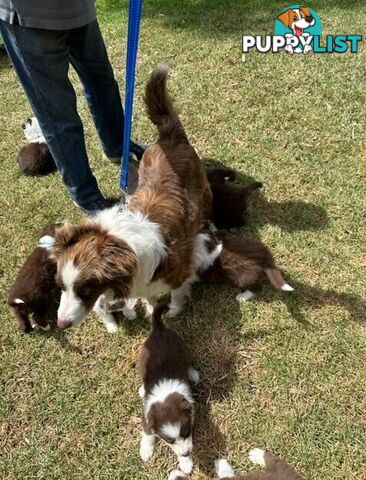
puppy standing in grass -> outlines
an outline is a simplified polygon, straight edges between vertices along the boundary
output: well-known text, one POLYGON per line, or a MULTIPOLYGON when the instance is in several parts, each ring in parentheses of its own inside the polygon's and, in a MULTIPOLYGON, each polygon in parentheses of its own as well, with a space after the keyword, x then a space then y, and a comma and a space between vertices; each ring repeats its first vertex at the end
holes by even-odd
POLYGON ((8 302, 18 322, 20 330, 26 333, 32 330, 30 315, 33 315, 34 322, 40 327, 44 329, 49 329, 49 325, 46 316, 49 307, 55 295, 60 293, 56 285, 56 262, 50 257, 50 249, 53 243, 56 230, 63 225, 59 223, 57 224, 49 224, 41 231, 38 245, 33 251, 21 268, 18 273, 16 279, 9 292, 8 297, 8 302))
MULTIPOLYGON (((261 241, 255 239, 230 236, 221 231, 217 231, 212 237, 213 239, 212 244, 218 241, 222 242, 222 249, 220 254, 209 268, 202 268, 196 273, 201 281, 209 282, 226 283, 240 289, 240 293, 235 297, 239 301, 245 301, 254 297, 254 291, 265 276, 276 289, 289 292, 295 290, 284 279, 277 267, 270 251, 261 241)), ((209 250, 210 246, 208 243, 207 247, 209 250)))
POLYGON ((163 439, 178 456, 180 470, 186 474, 191 472, 193 465, 191 454, 193 449, 192 435, 193 421, 193 406, 194 402, 190 387, 190 382, 197 383, 199 379, 199 373, 192 368, 191 356, 184 342, 175 331, 166 327, 162 321, 161 315, 169 309, 166 304, 159 304, 154 310, 152 317, 152 327, 150 335, 143 345, 138 364, 138 369, 143 381, 143 385, 139 392, 144 401, 144 407, 142 420, 143 430, 140 448, 141 458, 146 462, 153 454, 154 448, 157 437, 163 439))

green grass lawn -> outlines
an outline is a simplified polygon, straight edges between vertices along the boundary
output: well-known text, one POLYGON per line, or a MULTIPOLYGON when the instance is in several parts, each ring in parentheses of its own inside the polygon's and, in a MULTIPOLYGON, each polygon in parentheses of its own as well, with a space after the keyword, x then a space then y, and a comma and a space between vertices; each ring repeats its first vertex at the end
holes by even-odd
MULTIPOLYGON (((145 1, 139 57, 134 122, 134 139, 153 143, 157 134, 145 115, 142 97, 149 71, 162 60, 173 66, 169 84, 190 139, 201 157, 215 159, 238 170, 243 181, 254 178, 268 183, 268 192, 253 197, 249 225, 235 233, 259 237, 272 248, 277 261, 296 292, 281 296, 267 286, 255 300, 239 306, 231 289, 218 286, 195 287, 191 303, 177 319, 170 321, 189 343, 202 378, 197 394, 194 480, 212 479, 212 460, 226 455, 238 472, 249 472, 248 450, 259 445, 287 459, 311 480, 366 480, 366 376, 365 303, 365 180, 366 56, 364 44, 359 54, 298 56, 250 53, 243 64, 241 56, 241 34, 272 33, 274 17, 287 5, 276 1, 155 0, 145 1)), ((137 390, 140 385, 135 366, 139 348, 148 332, 148 322, 141 314, 136 322, 124 322, 117 335, 109 335, 94 316, 71 331, 26 336, 19 333, 6 305, 6 295, 20 265, 34 246, 37 232, 45 223, 62 219, 78 221, 82 214, 73 206, 58 175, 34 179, 21 176, 14 158, 24 141, 20 124, 32 112, 5 58, 0 59, 0 318, 1 322, 0 411, 0 479, 165 479, 176 462, 165 446, 158 445, 154 458, 145 466, 138 457, 141 403, 137 390)), ((366 21, 366 5, 363 1, 321 0, 310 3, 323 21, 324 34, 363 34, 366 21)), ((127 1, 97 1, 102 28, 115 71, 123 90, 127 1)), ((105 194, 118 193, 118 167, 105 163, 79 84, 75 79, 91 164, 105 194)))

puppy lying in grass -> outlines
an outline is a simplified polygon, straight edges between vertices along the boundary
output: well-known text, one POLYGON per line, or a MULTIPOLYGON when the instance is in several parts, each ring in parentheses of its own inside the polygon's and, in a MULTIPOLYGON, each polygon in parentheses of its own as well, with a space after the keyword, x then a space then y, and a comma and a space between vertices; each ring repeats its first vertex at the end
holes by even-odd
MULTIPOLYGON (((249 452, 249 459, 254 463, 264 467, 264 471, 258 471, 249 473, 245 475, 236 475, 226 459, 222 459, 215 461, 215 470, 219 479, 224 480, 232 479, 233 480, 306 480, 298 473, 286 462, 259 448, 255 448, 249 452)), ((168 480, 186 480, 187 478, 183 472, 179 470, 173 470, 169 476, 168 480)))
POLYGON ((144 400, 144 407, 142 420, 143 430, 140 448, 140 455, 143 461, 150 459, 153 454, 155 443, 158 437, 168 444, 178 457, 180 471, 189 474, 193 467, 192 456, 193 444, 192 440, 193 418, 193 406, 194 402, 189 382, 197 383, 199 379, 199 373, 192 368, 192 361, 191 356, 184 342, 175 331, 166 327, 161 318, 162 314, 168 311, 168 305, 161 303, 153 310, 151 332, 142 348, 138 363, 138 369, 144 383, 139 391, 140 395, 144 400))
POLYGON ((57 268, 56 261, 51 258, 49 249, 53 246, 54 236, 57 228, 62 227, 61 223, 46 225, 41 232, 38 245, 27 259, 19 271, 15 281, 10 290, 8 296, 8 302, 18 322, 20 330, 26 333, 32 330, 30 315, 33 315, 33 319, 36 325, 44 329, 50 329, 46 316, 48 310, 53 300, 56 295, 60 296, 60 291, 56 285, 55 277, 57 268))
POLYGON ((245 216, 247 211, 249 197, 255 190, 264 188, 263 182, 253 182, 247 185, 243 186, 231 184, 236 178, 236 173, 233 169, 219 168, 206 168, 207 176, 213 196, 212 207, 212 220, 217 229, 227 229, 244 226, 246 222, 245 216))
POLYGON ((266 277, 276 289, 284 291, 294 291, 293 287, 286 283, 281 273, 277 267, 270 251, 261 241, 255 239, 236 237, 228 235, 221 231, 218 231, 211 235, 213 241, 211 246, 207 245, 207 249, 214 248, 215 242, 222 242, 222 249, 220 254, 211 266, 207 269, 201 269, 197 273, 200 280, 206 282, 226 283, 240 289, 240 293, 235 297, 239 301, 243 301, 248 300, 254 296, 253 290, 257 288, 258 284, 266 277))
POLYGON ((53 159, 40 128, 38 121, 36 117, 32 117, 22 124, 22 127, 26 138, 29 143, 20 149, 17 158, 20 170, 24 175, 29 176, 47 175, 57 169, 53 159))

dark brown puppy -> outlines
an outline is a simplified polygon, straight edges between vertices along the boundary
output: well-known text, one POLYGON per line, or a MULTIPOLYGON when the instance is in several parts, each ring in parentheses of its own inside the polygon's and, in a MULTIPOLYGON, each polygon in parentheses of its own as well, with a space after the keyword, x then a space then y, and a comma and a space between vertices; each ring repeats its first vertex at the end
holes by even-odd
MULTIPOLYGON (((235 287, 239 288, 241 292, 236 297, 238 301, 248 300, 254 296, 252 289, 256 289, 259 283, 266 277, 276 289, 286 291, 294 291, 293 287, 286 283, 281 273, 276 266, 274 259, 269 249, 260 241, 255 239, 235 237, 227 235, 222 231, 216 231, 212 236, 217 241, 221 241, 223 246, 222 251, 211 267, 206 270, 196 272, 201 281, 208 282, 226 283, 235 287)), ((207 248, 212 249, 213 245, 208 245, 207 248)))
POLYGON ((219 479, 224 480, 301 480, 305 480, 303 476, 296 472, 294 468, 290 466, 287 462, 276 457, 270 453, 258 448, 250 450, 249 457, 253 463, 264 466, 264 471, 260 472, 252 472, 245 475, 236 475, 226 460, 222 459, 215 462, 215 469, 219 479))
POLYGON ((29 316, 33 314, 34 322, 41 327, 47 329, 48 323, 46 316, 49 307, 53 299, 56 295, 60 296, 60 291, 56 286, 55 276, 56 274, 56 261, 50 258, 50 248, 56 229, 63 225, 60 223, 56 224, 49 224, 42 230, 39 236, 40 242, 27 259, 19 271, 15 281, 10 289, 8 297, 8 302, 18 322, 20 329, 25 332, 30 332, 32 328, 29 316))
POLYGON ((57 169, 51 154, 46 143, 30 143, 20 149, 17 159, 21 172, 27 176, 33 176, 46 175, 56 170, 57 169))
POLYGON ((254 182, 245 186, 234 185, 229 183, 236 179, 236 173, 232 169, 218 168, 207 168, 206 170, 213 197, 212 206, 212 221, 217 228, 221 228, 228 229, 245 225, 246 221, 245 217, 248 206, 248 197, 256 190, 264 187, 263 182, 254 182))
POLYGON ((167 305, 159 304, 154 310, 152 317, 152 328, 149 336, 142 348, 138 364, 138 369, 143 381, 143 385, 140 390, 140 395, 144 400, 143 423, 143 430, 140 448, 140 456, 145 461, 152 457, 156 438, 161 437, 178 456, 180 469, 187 475, 191 472, 193 464, 191 456, 193 446, 192 439, 193 417, 193 400, 189 382, 197 382, 199 378, 198 372, 193 369, 191 356, 184 342, 175 331, 166 327, 161 319, 162 314, 168 310, 167 305))

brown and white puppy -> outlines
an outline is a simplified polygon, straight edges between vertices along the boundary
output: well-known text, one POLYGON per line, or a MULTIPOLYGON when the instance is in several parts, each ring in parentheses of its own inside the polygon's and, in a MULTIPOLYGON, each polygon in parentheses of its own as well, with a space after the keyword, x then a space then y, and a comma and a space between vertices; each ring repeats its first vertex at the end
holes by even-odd
POLYGON ((50 257, 50 249, 53 243, 56 230, 61 227, 61 223, 56 224, 49 224, 41 231, 38 245, 27 259, 19 271, 15 281, 10 290, 8 296, 8 302, 15 316, 18 321, 19 327, 23 332, 28 332, 32 330, 31 322, 29 317, 33 314, 33 319, 36 324, 44 329, 48 329, 49 327, 46 315, 49 308, 54 298, 60 293, 56 285, 56 262, 50 257))
MULTIPOLYGON (((93 219, 86 220, 79 225, 67 225, 56 234, 54 254, 58 264, 58 281, 62 291, 60 306, 58 312, 58 326, 64 329, 82 320, 102 294, 106 295, 108 300, 115 298, 147 298, 149 313, 159 294, 171 292, 171 315, 180 312, 194 275, 194 250, 196 237, 211 215, 212 196, 205 171, 198 156, 189 142, 166 88, 168 66, 160 65, 152 73, 146 88, 145 102, 150 119, 158 128, 160 140, 146 150, 140 163, 138 188, 129 200, 127 207, 116 206, 99 212, 93 219)), ((118 328, 111 318, 102 317, 111 332, 118 328)))
MULTIPOLYGON (((226 459, 222 459, 215 461, 215 469, 219 479, 224 480, 232 479, 233 480, 305 480, 303 476, 296 472, 294 468, 290 466, 287 462, 276 457, 270 453, 258 448, 255 448, 249 452, 249 458, 253 463, 265 467, 264 471, 260 472, 252 472, 245 475, 236 475, 226 459)), ((173 477, 168 480, 178 480, 179 477, 173 477)), ((182 480, 187 477, 184 476, 179 478, 182 480)))
POLYGON ((144 401, 143 420, 143 430, 140 448, 140 456, 145 461, 152 457, 157 437, 163 439, 178 456, 180 470, 187 474, 191 472, 193 464, 191 456, 193 448, 192 436, 193 422, 193 406, 194 402, 190 387, 190 382, 197 383, 199 379, 199 373, 192 368, 192 361, 191 356, 184 342, 175 331, 166 327, 161 318, 162 314, 168 310, 167 305, 159 304, 153 311, 151 333, 143 345, 138 362, 138 369, 142 378, 143 384, 139 392, 144 401))
POLYGON ((20 149, 17 159, 21 171, 24 175, 31 176, 45 175, 54 171, 57 169, 52 156, 47 145, 36 118, 32 117, 22 124, 25 136, 29 143, 20 149))
POLYGON ((252 289, 255 289, 265 276, 267 277, 271 284, 279 290, 288 291, 294 290, 284 279, 277 267, 270 251, 261 241, 254 239, 229 236, 225 232, 218 231, 213 235, 210 236, 216 238, 207 244, 208 251, 214 249, 217 241, 222 242, 222 249, 220 254, 209 268, 201 268, 197 270, 197 275, 201 281, 208 282, 226 283, 238 288, 241 292, 235 297, 239 301, 243 301, 248 300, 254 296, 252 289))
POLYGON ((246 223, 246 216, 248 205, 248 198, 255 190, 264 188, 263 182, 253 182, 245 186, 236 185, 229 183, 235 180, 236 176, 236 172, 231 169, 219 168, 207 168, 206 170, 213 197, 212 204, 212 221, 216 228, 221 229, 227 229, 244 226, 246 223))

